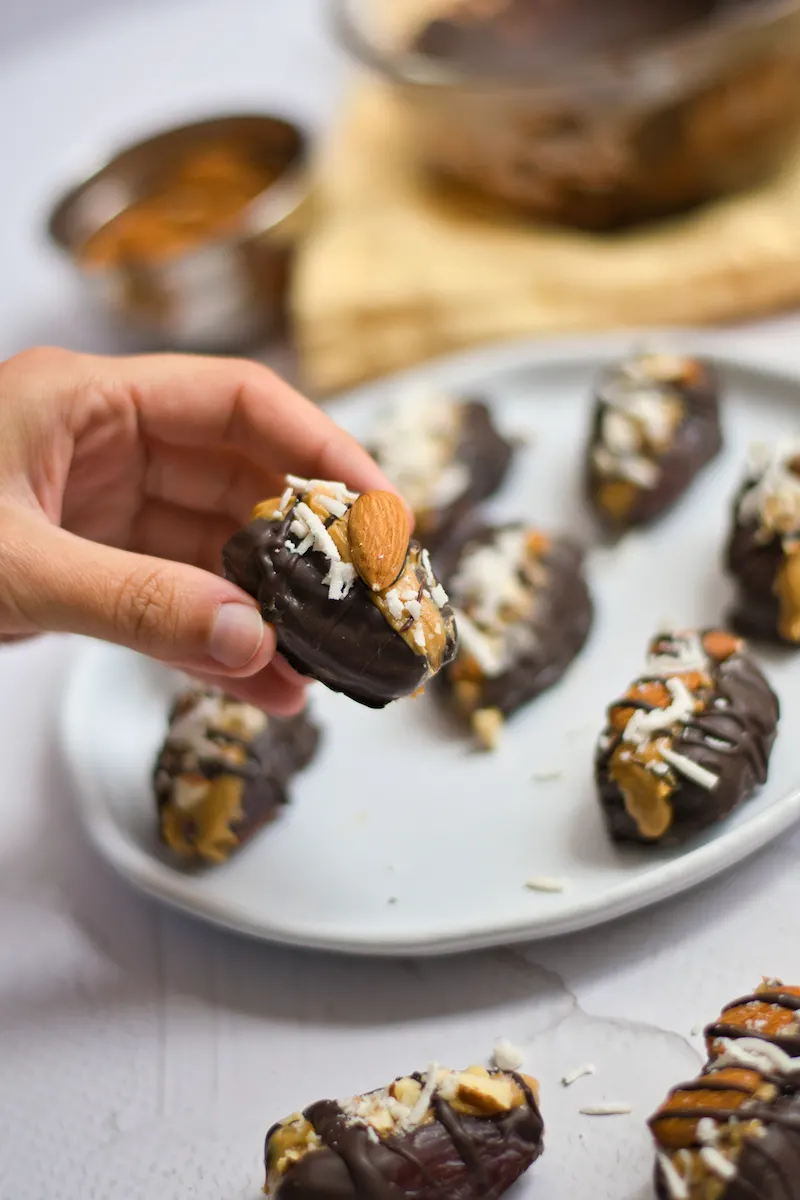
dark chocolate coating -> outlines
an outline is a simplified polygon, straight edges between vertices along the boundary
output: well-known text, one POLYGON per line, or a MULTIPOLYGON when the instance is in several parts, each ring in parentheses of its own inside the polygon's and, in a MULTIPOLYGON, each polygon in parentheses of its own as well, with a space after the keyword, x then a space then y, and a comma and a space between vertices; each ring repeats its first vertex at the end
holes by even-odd
POLYGON ((492 496, 502 485, 513 459, 514 445, 504 438, 494 426, 490 410, 485 402, 477 400, 465 400, 462 405, 460 436, 455 459, 466 466, 469 476, 469 486, 464 493, 445 508, 431 515, 425 522, 425 536, 429 543, 434 545, 460 528, 477 506, 492 496))
POLYGON ((736 599, 730 615, 733 627, 744 636, 785 645, 795 645, 782 638, 779 632, 779 602, 774 590, 778 574, 785 560, 780 537, 776 535, 766 542, 759 541, 757 535, 759 526, 757 520, 744 522, 738 517, 739 506, 743 497, 756 484, 754 479, 745 484, 739 492, 734 502, 732 527, 725 553, 725 565, 735 580, 737 591, 736 599))
MULTIPOLYGON (((713 704, 680 729, 672 744, 675 751, 717 775, 720 781, 711 791, 675 772, 677 783, 669 800, 673 810, 672 824, 658 843, 662 845, 678 845, 726 816, 766 781, 770 754, 776 737, 780 705, 759 667, 747 653, 739 652, 720 663, 713 663, 712 674, 715 696, 727 701, 727 707, 717 708, 713 704), (726 744, 709 745, 709 736, 726 744)), ((627 811, 622 793, 610 774, 610 762, 616 741, 596 754, 595 775, 601 804, 610 835, 616 841, 652 844, 652 840, 642 836, 636 823, 627 811)), ((655 706, 625 699, 618 702, 621 707, 650 710, 655 706)))
MULTIPOLYGON (((536 636, 536 642, 517 657, 509 668, 499 675, 485 678, 480 682, 479 708, 497 708, 507 718, 552 686, 561 678, 587 641, 593 621, 593 603, 583 572, 583 554, 580 548, 564 538, 554 538, 540 562, 550 575, 547 584, 536 593, 536 600, 527 623, 536 636)), ((450 566, 453 576, 457 573, 459 560, 477 546, 489 543, 508 526, 492 527, 487 525, 476 529, 465 542, 450 566)), ((449 692, 452 687, 451 670, 445 669, 440 676, 442 686, 449 692)), ((458 607, 458 596, 453 594, 453 603, 458 607)))
MULTIPOLYGON (((283 522, 255 519, 233 536, 223 548, 224 575, 258 601, 264 620, 275 627, 279 651, 296 670, 366 706, 377 709, 416 690, 427 678, 428 660, 424 654, 416 654, 375 605, 365 584, 357 577, 349 594, 342 600, 330 600, 324 580, 329 566, 325 556, 313 548, 301 557, 287 549, 285 544, 292 518, 291 510, 283 522)), ((456 640, 451 612, 445 607, 441 613, 448 635, 443 661, 447 662, 455 652, 456 640)), ((419 549, 414 541, 409 549, 419 549)))
MULTIPOLYGON (((461 1115, 439 1096, 433 1102, 435 1120, 411 1131, 373 1142, 364 1126, 348 1124, 336 1101, 320 1101, 303 1112, 322 1140, 323 1147, 306 1155, 287 1171, 274 1195, 281 1200, 441 1200, 495 1200, 542 1154, 544 1125, 534 1096, 524 1081, 516 1077, 526 1096, 526 1103, 499 1116, 481 1118, 461 1115)), ((267 1136, 267 1150, 274 1128, 267 1136)))
POLYGON ((693 23, 703 22, 753 0, 662 0, 643 4, 642 0, 569 0, 511 0, 486 17, 440 18, 428 23, 414 41, 415 51, 445 61, 469 73, 506 77, 512 75, 537 77, 584 56, 607 52, 620 53, 678 32, 693 23))
MULTIPOLYGON (((770 1076, 768 1081, 779 1086, 779 1097, 770 1104, 747 1101, 747 1119, 758 1118, 766 1128, 765 1137, 747 1140, 737 1163, 736 1176, 725 1185, 719 1200, 800 1200, 800 1078, 770 1076)), ((800 1036, 772 1036, 726 1024, 723 1016, 705 1030, 706 1037, 755 1038, 778 1046, 792 1057, 800 1057, 800 1036)), ((732 1002, 726 1009, 738 1007, 752 1001, 775 1004, 795 1012, 800 1011, 800 998, 777 990, 773 993, 754 993, 732 1002)), ((679 1085, 674 1091, 716 1092, 749 1090, 732 1082, 714 1083, 712 1076, 679 1085)), ((731 1110, 710 1105, 685 1110, 686 1119, 693 1120, 705 1116, 725 1123, 731 1116, 731 1110)), ((674 1200, 665 1182, 661 1166, 657 1162, 655 1170, 655 1187, 660 1200, 674 1200)), ((713 1065, 713 1058, 704 1067, 703 1076, 713 1065)), ((738 1110, 733 1115, 745 1117, 744 1110, 738 1110)), ((670 1109, 669 1118, 675 1119, 675 1111, 670 1109)), ((657 1113, 650 1123, 654 1125, 659 1117, 657 1113)))
POLYGON ((685 384, 669 386, 685 404, 685 413, 670 446, 657 460, 660 473, 655 488, 637 487, 634 503, 619 521, 598 507, 595 497, 598 489, 613 478, 600 474, 592 460, 592 449, 602 444, 601 431, 603 415, 611 408, 599 395, 604 380, 614 377, 611 370, 601 378, 592 421, 586 464, 587 493, 600 521, 610 529, 621 530, 649 524, 662 516, 681 498, 702 468, 718 454, 722 446, 722 432, 719 409, 719 391, 715 373, 707 363, 697 363, 700 369, 697 376, 685 384))
POLYGON ((416 532, 429 549, 435 550, 445 541, 456 535, 470 517, 476 507, 494 494, 504 481, 514 455, 514 445, 503 437, 494 425, 489 407, 482 400, 466 399, 460 402, 461 414, 459 439, 454 454, 454 460, 467 468, 469 482, 466 490, 446 506, 418 515, 416 532))
MULTIPOLYGON (((720 1195, 720 1200, 800 1200, 800 1095, 794 1090, 771 1105, 757 1106, 747 1111, 762 1120, 766 1127, 766 1135, 757 1141, 748 1140, 738 1160, 736 1176, 729 1181, 720 1195)), ((661 1166, 657 1164, 655 1170, 655 1187, 660 1200, 674 1200, 664 1178, 661 1166)), ((718 1110, 707 1109, 697 1115, 713 1116, 718 1110)))
POLYGON ((800 1196, 800 1095, 795 1091, 769 1106, 761 1106, 755 1114, 765 1123, 767 1135, 757 1141, 748 1141, 739 1159, 736 1177, 728 1183, 720 1200, 798 1200, 800 1196))
MULTIPOLYGON (((243 780, 242 819, 230 825, 240 848, 263 827, 273 821, 289 800, 287 788, 292 777, 308 765, 316 753, 320 736, 318 728, 304 712, 292 718, 270 717, 265 728, 251 740, 215 730, 212 736, 224 744, 234 744, 246 751, 246 762, 240 766, 216 760, 200 759, 196 771, 210 780, 222 775, 235 775, 243 780)), ((166 741, 154 766, 153 781, 159 816, 163 813, 170 801, 172 782, 183 771, 185 759, 180 749, 166 741)), ((170 723, 181 703, 179 698, 170 714, 170 723)))

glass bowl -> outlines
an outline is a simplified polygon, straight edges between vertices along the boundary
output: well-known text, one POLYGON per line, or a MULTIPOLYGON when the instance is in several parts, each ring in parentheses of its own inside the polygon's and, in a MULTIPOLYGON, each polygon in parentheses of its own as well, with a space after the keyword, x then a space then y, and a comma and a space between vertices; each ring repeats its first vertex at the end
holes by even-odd
POLYGON ((724 13, 673 30, 627 51, 590 53, 539 66, 529 73, 477 73, 458 68, 457 62, 415 51, 416 36, 431 19, 431 0, 418 1, 409 8, 375 0, 335 0, 339 38, 358 61, 382 75, 406 109, 421 161, 435 174, 470 192, 541 219, 591 230, 612 229, 670 215, 761 182, 783 164, 800 139, 800 0, 751 0, 724 13))

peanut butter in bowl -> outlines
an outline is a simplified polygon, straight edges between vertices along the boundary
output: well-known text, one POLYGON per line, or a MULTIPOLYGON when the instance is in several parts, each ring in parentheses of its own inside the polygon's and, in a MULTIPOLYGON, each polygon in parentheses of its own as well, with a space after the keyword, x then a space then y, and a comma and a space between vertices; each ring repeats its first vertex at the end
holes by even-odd
POLYGON ((93 233, 79 251, 79 258, 87 268, 118 266, 127 261, 156 262, 178 255, 209 239, 230 233, 243 209, 274 183, 281 170, 276 164, 259 158, 254 147, 243 141, 220 141, 187 151, 145 194, 93 233))

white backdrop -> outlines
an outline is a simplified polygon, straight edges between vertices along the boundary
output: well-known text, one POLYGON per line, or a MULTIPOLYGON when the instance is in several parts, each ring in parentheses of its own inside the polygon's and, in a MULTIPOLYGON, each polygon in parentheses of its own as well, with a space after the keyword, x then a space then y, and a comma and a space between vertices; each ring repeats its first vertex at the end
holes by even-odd
MULTIPOLYGON (((496 1036, 508 1036, 528 1049, 528 1069, 542 1078, 549 1151, 523 1188, 526 1196, 572 1200, 640 1200, 649 1194, 650 1153, 643 1119, 670 1083, 693 1071, 700 1059, 694 1029, 766 972, 800 983, 800 830, 724 878, 651 913, 551 944, 442 962, 356 963, 266 948, 208 930, 136 896, 95 859, 76 823, 54 740, 54 723, 71 645, 58 639, 0 652, 0 1200, 229 1200, 258 1195, 260 1141, 271 1120, 319 1097, 379 1085, 397 1072, 422 1067, 433 1057, 457 1066, 486 1054, 496 1036), (633 1102, 633 1116, 594 1120, 576 1115, 580 1105, 604 1099, 633 1102), (598 1074, 563 1092, 559 1074, 590 1058, 598 1074)), ((329 105, 338 67, 322 36, 314 0, 220 0, 186 5, 174 14, 167 3, 112 4, 111 0, 6 0, 0 15, 0 41, 12 58, 0 64, 0 355, 42 338, 92 347, 106 344, 68 280, 37 237, 33 213, 67 162, 75 130, 89 144, 168 106, 247 92, 286 97, 321 115, 329 105), (60 38, 68 12, 103 8, 102 22, 84 37, 72 31, 48 51, 44 38, 60 38), (257 34, 234 44, 229 35, 231 16, 242 10, 257 34), (141 10, 116 34, 110 24, 113 8, 141 10), (145 9, 159 14, 160 39, 148 36, 145 9)), ((742 333, 739 342, 788 361, 800 359, 800 320, 788 317, 742 333)))

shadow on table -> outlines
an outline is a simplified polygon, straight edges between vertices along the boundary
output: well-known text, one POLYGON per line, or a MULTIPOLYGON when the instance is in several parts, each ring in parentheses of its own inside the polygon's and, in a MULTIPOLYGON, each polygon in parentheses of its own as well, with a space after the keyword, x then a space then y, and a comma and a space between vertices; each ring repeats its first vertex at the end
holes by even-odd
MULTIPOLYGON (((32 835, 34 844, 17 859, 26 865, 21 872, 13 861, 0 863, 0 892, 12 891, 21 904, 51 905, 90 945, 106 966, 102 988, 88 996, 61 993, 57 979, 48 979, 40 992, 21 987, 2 1002, 12 1026, 14 1007, 23 1006, 26 1019, 36 1007, 64 1018, 68 1006, 130 1006, 159 997, 194 997, 212 1006, 263 1019, 369 1029, 479 1011, 487 1015, 516 1007, 530 1014, 525 1032, 531 1036, 553 1027, 575 1010, 575 1001, 556 974, 538 965, 536 960, 552 961, 555 942, 434 959, 363 959, 273 947, 203 925, 142 897, 109 870, 88 844, 64 782, 64 771, 57 750, 52 747, 43 768, 43 786, 49 798, 42 827, 32 835)), ((685 938, 695 919, 711 927, 749 905, 763 868, 759 857, 674 901, 601 929, 590 930, 559 941, 558 950, 570 954, 570 978, 578 982, 608 975, 609 960, 622 972, 629 961, 685 938)))

